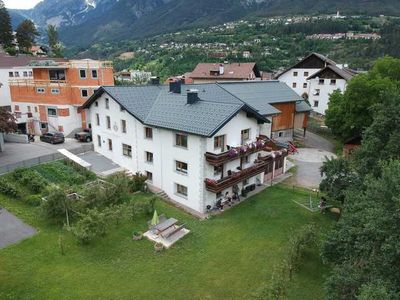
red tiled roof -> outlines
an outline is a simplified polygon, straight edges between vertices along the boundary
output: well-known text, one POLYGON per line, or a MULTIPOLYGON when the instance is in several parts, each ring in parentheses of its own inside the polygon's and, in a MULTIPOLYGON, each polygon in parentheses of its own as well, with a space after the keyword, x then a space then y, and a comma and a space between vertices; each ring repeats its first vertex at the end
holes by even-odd
POLYGON ((224 68, 224 74, 213 75, 209 72, 215 71, 213 72, 219 72, 220 63, 199 63, 194 70, 187 75, 191 78, 217 79, 221 80, 226 79, 248 79, 256 65, 255 61, 250 63, 235 63, 223 64, 224 68))

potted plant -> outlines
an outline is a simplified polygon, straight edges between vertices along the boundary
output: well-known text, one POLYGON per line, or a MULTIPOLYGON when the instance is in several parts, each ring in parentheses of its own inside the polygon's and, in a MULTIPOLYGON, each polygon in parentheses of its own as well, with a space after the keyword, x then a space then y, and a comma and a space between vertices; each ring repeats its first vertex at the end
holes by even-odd
POLYGON ((163 250, 163 244, 159 242, 158 242, 154 244, 154 248, 156 252, 159 252, 163 250))
POLYGON ((132 239, 136 241, 141 240, 143 236, 143 233, 139 231, 140 232, 134 231, 132 235, 132 239))

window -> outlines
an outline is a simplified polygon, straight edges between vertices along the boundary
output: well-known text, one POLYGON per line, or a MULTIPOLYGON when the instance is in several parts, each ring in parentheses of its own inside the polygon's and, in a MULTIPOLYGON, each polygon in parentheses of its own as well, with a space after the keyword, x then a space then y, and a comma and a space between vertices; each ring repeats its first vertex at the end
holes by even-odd
POLYGON ((15 105, 14 108, 15 111, 19 111, 19 105, 15 105))
POLYGON ((91 75, 93 79, 97 79, 98 78, 98 74, 97 70, 91 70, 91 75))
POLYGON ((123 112, 126 110, 124 108, 121 104, 120 106, 120 111, 123 112))
POLYGON ((219 149, 223 150, 225 145, 224 144, 225 136, 223 135, 219 136, 214 137, 214 149, 219 149))
POLYGON ((153 137, 153 133, 152 128, 146 127, 145 128, 145 138, 148 139, 152 139, 153 137))
POLYGON ((187 192, 187 187, 179 184, 176 184, 176 192, 177 194, 182 196, 187 197, 188 191, 187 192))
POLYGON ((48 117, 49 116, 57 116, 57 109, 55 108, 47 108, 48 117))
POLYGON ((180 134, 176 134, 176 136, 175 145, 181 147, 187 148, 188 144, 188 139, 187 135, 180 134))
POLYGON ((19 77, 19 72, 14 72, 14 76, 17 77, 19 77))
POLYGON ((330 82, 331 85, 336 85, 336 79, 331 79, 330 82))
POLYGON ((241 133, 241 143, 243 144, 250 139, 250 129, 244 129, 246 130, 242 130, 241 133))
POLYGON ((106 109, 109 109, 109 100, 107 97, 105 100, 105 105, 106 109))
POLYGON ((146 171, 146 176, 148 181, 152 182, 153 180, 153 173, 148 171, 146 171))
POLYGON ((111 139, 108 139, 108 148, 111 152, 113 150, 113 146, 112 141, 111 139))
POLYGON ((35 113, 39 112, 38 111, 38 109, 35 105, 35 113))
POLYGON ((65 70, 49 70, 49 79, 52 80, 65 80, 65 70))
POLYGON ((151 163, 153 162, 153 153, 149 152, 148 153, 146 150, 145 155, 146 162, 151 163))
POLYGON ((37 93, 41 93, 41 94, 45 93, 45 88, 38 88, 36 89, 37 93))
POLYGON ((132 147, 130 145, 122 144, 123 154, 123 155, 128 157, 132 157, 132 147))
POLYGON ((60 90, 56 88, 52 88, 51 91, 52 94, 60 94, 60 90))
POLYGON ((106 116, 106 119, 107 129, 111 129, 111 121, 110 116, 106 116))
POLYGON ((315 96, 319 96, 320 94, 320 89, 316 89, 314 94, 315 96))
POLYGON ((297 77, 298 76, 298 72, 296 71, 294 71, 293 74, 294 77, 297 77))
POLYGON ((80 71, 79 69, 79 74, 81 79, 86 79, 86 70, 82 69, 80 71))
POLYGON ((303 83, 303 88, 307 88, 307 83, 303 83))
POLYGON ((284 133, 282 132, 278 132, 278 137, 280 137, 280 138, 284 136, 284 133))
POLYGON ((121 120, 121 129, 123 133, 126 133, 127 132, 126 121, 127 120, 121 120))
POLYGON ((223 169, 222 165, 218 165, 220 166, 214 166, 214 175, 216 175, 221 174, 223 169))
POLYGON ((324 79, 319 79, 319 85, 324 85, 324 79))
POLYGON ((9 77, 14 77, 14 73, 13 72, 9 72, 9 77))
POLYGON ((319 103, 319 101, 314 101, 314 105, 312 106, 317 107, 318 107, 319 103))
POLYGON ((98 101, 95 102, 95 107, 98 107, 98 101))
POLYGON ((304 72, 304 77, 308 77, 309 76, 309 72, 304 72))
POLYGON ((246 178, 243 182, 243 186, 245 186, 249 184, 249 180, 247 179, 246 178))
POLYGON ((99 126, 100 126, 100 118, 98 113, 96 113, 96 125, 99 126))
POLYGON ((88 96, 88 90, 86 89, 81 89, 81 97, 83 98, 87 98, 88 96))
POLYGON ((296 88, 297 87, 297 83, 292 83, 292 88, 296 88))
POLYGON ((23 71, 23 77, 28 77, 28 72, 27 71, 23 71))
POLYGON ((216 199, 218 199, 222 197, 222 192, 218 192, 217 194, 216 192, 216 199))
POLYGON ((101 142, 101 137, 102 136, 98 135, 97 136, 98 147, 101 147, 102 141, 101 142))
POLYGON ((31 71, 28 72, 30 78, 31 77, 33 76, 33 72, 31 71))
POLYGON ((182 173, 187 174, 188 172, 188 164, 184 162, 176 161, 176 171, 182 173))
POLYGON ((29 112, 31 112, 31 106, 27 106, 28 113, 29 112))
POLYGON ((22 116, 21 112, 15 112, 15 117, 18 119, 22 117, 22 116))

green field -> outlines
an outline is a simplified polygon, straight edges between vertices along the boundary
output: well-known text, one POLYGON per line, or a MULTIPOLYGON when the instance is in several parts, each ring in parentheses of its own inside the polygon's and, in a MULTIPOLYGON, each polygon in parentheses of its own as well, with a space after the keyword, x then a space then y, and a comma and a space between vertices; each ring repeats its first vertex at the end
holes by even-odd
MULTIPOLYGON (((291 200, 304 198, 304 193, 281 186, 275 186, 267 189, 219 216, 203 221, 194 218, 179 210, 159 200, 156 204, 157 211, 184 223, 192 232, 171 248, 160 253, 155 253, 152 243, 147 240, 131 241, 132 230, 146 230, 146 218, 139 218, 134 221, 126 220, 116 227, 111 229, 105 237, 87 246, 79 246, 73 236, 56 226, 49 223, 40 216, 38 207, 32 207, 19 201, 0 196, 0 205, 5 207, 40 231, 37 235, 16 245, 0 250, 0 299, 204 299, 250 299, 263 283, 270 280, 274 267, 283 260, 288 237, 308 223, 314 223, 319 232, 325 231, 332 223, 329 215, 313 214, 296 204, 291 200), (65 238, 66 254, 61 256, 58 243, 60 234, 65 238)), ((323 299, 323 280, 330 270, 321 263, 317 249, 313 248, 307 250, 300 268, 288 287, 288 299, 323 299)), ((130 197, 142 198, 151 197, 151 194, 140 193, 130 197)))

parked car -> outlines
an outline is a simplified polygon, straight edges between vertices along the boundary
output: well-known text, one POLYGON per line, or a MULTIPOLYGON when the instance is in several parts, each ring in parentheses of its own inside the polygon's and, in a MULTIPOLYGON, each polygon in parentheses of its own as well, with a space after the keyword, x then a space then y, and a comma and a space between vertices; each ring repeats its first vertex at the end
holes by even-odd
POLYGON ((76 133, 75 135, 75 139, 82 142, 91 142, 92 140, 92 134, 90 130, 89 129, 85 129, 84 131, 76 133))
POLYGON ((53 144, 62 143, 64 143, 65 139, 63 133, 59 132, 48 132, 39 137, 41 141, 53 144))

